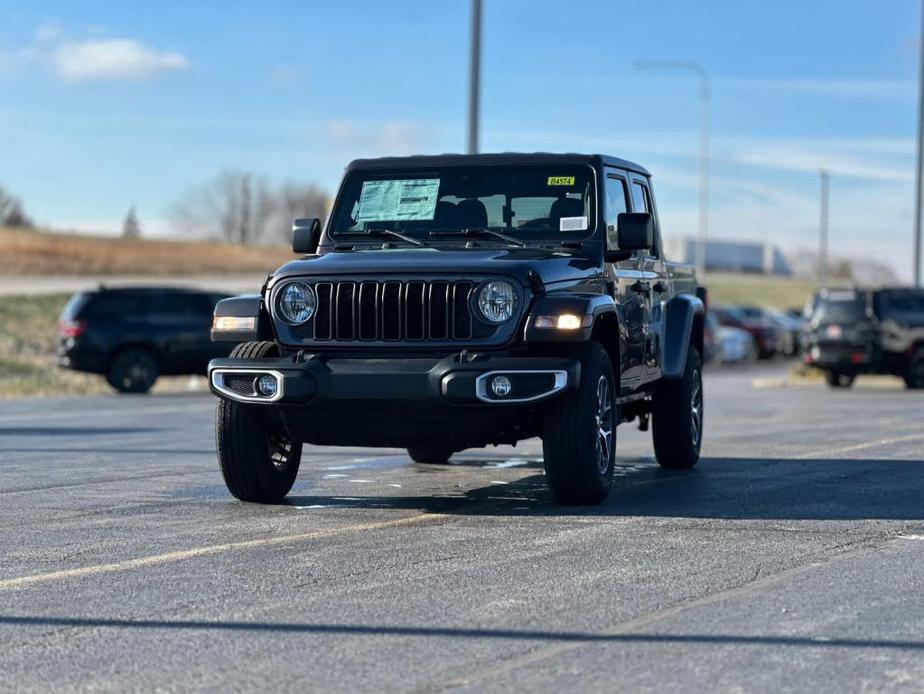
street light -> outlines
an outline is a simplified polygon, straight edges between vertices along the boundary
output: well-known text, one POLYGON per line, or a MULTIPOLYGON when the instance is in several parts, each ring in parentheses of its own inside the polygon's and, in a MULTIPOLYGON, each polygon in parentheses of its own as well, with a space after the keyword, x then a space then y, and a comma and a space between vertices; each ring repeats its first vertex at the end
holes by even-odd
POLYGON ((924 169, 924 2, 922 2, 921 11, 921 18, 922 26, 919 38, 920 48, 920 54, 918 94, 917 153, 915 185, 914 251, 913 261, 915 287, 922 287, 921 263, 922 241, 922 169, 924 169))
POLYGON ((637 70, 679 70, 691 72, 698 76, 700 85, 701 113, 699 159, 699 187, 698 234, 695 263, 698 275, 701 281, 705 273, 706 265, 706 245, 708 234, 708 170, 710 155, 711 84, 708 74, 700 64, 693 62, 652 60, 654 61, 637 61, 635 65, 637 70))
POLYGON ((472 0, 472 19, 470 53, 469 93, 468 128, 468 153, 473 154, 478 153, 479 108, 480 96, 481 10, 481 0, 472 0))

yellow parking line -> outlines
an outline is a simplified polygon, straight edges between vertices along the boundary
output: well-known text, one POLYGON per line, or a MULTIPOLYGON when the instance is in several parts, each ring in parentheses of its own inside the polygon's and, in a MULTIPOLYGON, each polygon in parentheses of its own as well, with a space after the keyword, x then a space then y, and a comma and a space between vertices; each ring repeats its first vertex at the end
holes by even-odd
POLYGON ((101 574, 125 571, 239 550, 294 543, 324 538, 360 531, 366 531, 412 524, 443 518, 444 514, 428 513, 384 521, 363 523, 337 528, 258 539, 203 546, 109 563, 37 574, 0 580, 0 590, 12 590, 38 584, 101 574))

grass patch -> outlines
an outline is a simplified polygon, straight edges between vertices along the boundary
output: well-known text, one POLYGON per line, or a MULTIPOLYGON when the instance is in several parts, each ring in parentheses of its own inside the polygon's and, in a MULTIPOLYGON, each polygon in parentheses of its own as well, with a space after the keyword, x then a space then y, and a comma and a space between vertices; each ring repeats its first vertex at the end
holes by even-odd
POLYGON ((811 280, 750 275, 744 275, 716 273, 707 275, 704 284, 708 288, 710 300, 718 304, 747 304, 782 309, 797 308, 801 310, 818 286, 811 280))
POLYGON ((241 273, 250 272, 267 274, 294 257, 290 249, 278 247, 260 247, 242 246, 219 242, 141 239, 137 240, 76 234, 65 234, 0 227, 0 275, 15 276, 56 275, 66 276, 85 275, 175 275, 241 273))

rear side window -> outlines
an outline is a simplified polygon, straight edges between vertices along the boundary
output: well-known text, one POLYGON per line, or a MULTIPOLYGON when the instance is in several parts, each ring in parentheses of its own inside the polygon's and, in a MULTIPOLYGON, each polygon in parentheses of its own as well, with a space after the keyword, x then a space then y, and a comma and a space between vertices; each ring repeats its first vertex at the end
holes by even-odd
POLYGON ((80 314, 90 299, 90 295, 83 293, 77 293, 70 298, 60 314, 60 320, 65 321, 73 321, 78 319, 80 314))
POLYGON ((138 294, 120 293, 101 293, 96 295, 87 305, 85 309, 81 314, 81 318, 87 319, 113 321, 120 320, 124 317, 137 316, 143 312, 145 308, 144 297, 138 294))
POLYGON ((924 293, 920 292, 910 292, 892 292, 885 294, 881 297, 881 303, 885 313, 915 314, 919 314, 922 320, 924 320, 924 293))

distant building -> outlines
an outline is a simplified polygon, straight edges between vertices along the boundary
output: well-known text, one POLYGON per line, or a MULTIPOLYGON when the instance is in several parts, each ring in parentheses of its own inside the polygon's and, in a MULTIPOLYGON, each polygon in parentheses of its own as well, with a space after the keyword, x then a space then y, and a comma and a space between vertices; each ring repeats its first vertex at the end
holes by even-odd
MULTIPOLYGON (((789 276, 793 274, 789 263, 777 247, 769 243, 708 239, 706 246, 706 270, 713 272, 733 272, 789 276)), ((665 239, 665 254, 668 259, 693 264, 696 259, 696 241, 693 237, 665 239)))

